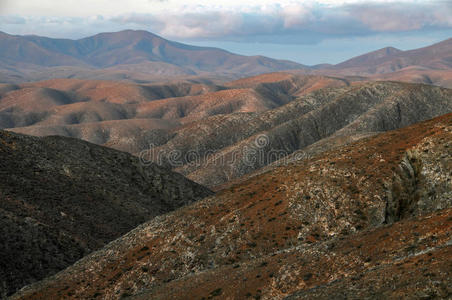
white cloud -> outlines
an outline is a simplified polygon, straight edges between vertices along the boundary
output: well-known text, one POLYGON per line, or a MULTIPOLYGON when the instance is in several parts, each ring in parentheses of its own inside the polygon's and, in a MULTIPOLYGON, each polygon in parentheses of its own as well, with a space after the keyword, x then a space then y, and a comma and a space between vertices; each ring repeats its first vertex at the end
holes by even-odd
POLYGON ((304 26, 308 22, 315 20, 315 16, 313 14, 313 9, 312 5, 294 4, 283 7, 281 14, 284 24, 284 28, 300 28, 304 26))

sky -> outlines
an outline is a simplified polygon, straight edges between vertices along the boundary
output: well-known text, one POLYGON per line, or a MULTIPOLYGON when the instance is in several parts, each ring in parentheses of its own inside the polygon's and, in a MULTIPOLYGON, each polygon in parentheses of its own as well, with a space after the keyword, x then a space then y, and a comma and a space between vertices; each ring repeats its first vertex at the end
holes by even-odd
POLYGON ((0 0, 0 31, 12 34, 32 34, 51 37, 76 39, 104 32, 110 32, 128 29, 140 29, 149 31, 168 39, 195 45, 217 47, 244 55, 263 55, 275 58, 292 60, 307 65, 323 63, 337 63, 360 54, 388 46, 392 46, 404 50, 422 47, 452 37, 452 0, 397 0, 376 0, 372 1, 356 0, 307 0, 303 1, 285 0, 276 1, 262 0, 220 0, 214 1, 200 0, 190 1, 166 0, 0 0))

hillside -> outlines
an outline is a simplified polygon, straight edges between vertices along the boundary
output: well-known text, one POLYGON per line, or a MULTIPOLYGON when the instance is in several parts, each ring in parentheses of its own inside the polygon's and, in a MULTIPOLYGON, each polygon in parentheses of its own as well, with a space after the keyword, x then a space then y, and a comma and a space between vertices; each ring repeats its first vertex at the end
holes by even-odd
POLYGON ((132 153, 136 153, 149 148, 149 144, 162 145, 173 137, 176 129, 189 123, 213 116, 235 113, 255 113, 278 107, 291 101, 301 95, 323 87, 337 87, 349 84, 346 80, 319 76, 299 76, 286 73, 272 73, 251 78, 254 83, 250 85, 247 80, 228 83, 222 86, 213 84, 183 83, 142 85, 107 81, 99 81, 68 79, 60 79, 16 85, 0 85, 0 127, 22 133, 41 136, 46 135, 62 135, 81 139, 132 153))
POLYGON ((388 82, 351 82, 346 79, 320 76, 303 76, 286 73, 271 73, 230 82, 221 86, 204 84, 142 85, 96 81, 64 79, 17 85, 4 85, 0 91, 0 113, 2 125, 12 131, 39 136, 62 135, 81 139, 135 154, 145 161, 149 160, 167 166, 197 182, 215 189, 230 181, 234 180, 291 155, 310 155, 375 133, 399 128, 452 111, 452 90, 429 85, 388 82), (248 153, 259 151, 259 160, 247 162, 248 153), (264 143, 256 146, 258 140, 264 143))
POLYGON ((54 276, 22 290, 11 299, 66 298, 115 298, 131 296, 140 299, 169 299, 230 298, 281 299, 349 297, 370 298, 438 297, 447 298, 452 295, 450 278, 452 207, 451 198, 452 142, 452 115, 448 114, 419 124, 365 138, 346 146, 324 152, 307 159, 278 167, 193 204, 149 221, 54 276))
POLYGON ((55 136, 40 138, 21 135, 0 130, 0 240, 0 299, 12 293, 23 286, 53 274, 65 268, 92 251, 102 247, 107 243, 129 231, 141 223, 212 194, 208 189, 186 179, 181 175, 155 165, 144 166, 132 155, 74 139, 55 136))
POLYGON ((102 33, 89 37, 77 40, 57 39, 35 36, 19 36, 0 33, 0 69, 4 82, 14 82, 49 79, 59 77, 90 79, 97 76, 102 76, 97 79, 128 79, 132 81, 149 80, 186 76, 203 75, 207 77, 214 75, 243 76, 305 67, 294 62, 272 59, 261 56, 244 56, 235 54, 216 48, 197 47, 170 41, 146 31, 125 30, 120 32, 108 33, 102 33))
POLYGON ((289 103, 274 109, 257 114, 232 114, 209 117, 174 130, 174 136, 166 143, 159 146, 156 142, 150 152, 141 152, 142 158, 164 163, 193 180, 213 188, 261 168, 297 151, 303 156, 309 153, 306 148, 316 143, 323 143, 322 150, 327 149, 337 144, 345 143, 355 136, 364 136, 375 133, 399 128, 452 111, 452 90, 426 85, 386 82, 374 82, 357 84, 347 87, 320 89, 297 98, 289 103), (174 150, 180 153, 178 161, 174 161, 174 150), (257 159, 249 156, 254 153, 257 159), (198 155, 188 155, 193 152, 198 155))

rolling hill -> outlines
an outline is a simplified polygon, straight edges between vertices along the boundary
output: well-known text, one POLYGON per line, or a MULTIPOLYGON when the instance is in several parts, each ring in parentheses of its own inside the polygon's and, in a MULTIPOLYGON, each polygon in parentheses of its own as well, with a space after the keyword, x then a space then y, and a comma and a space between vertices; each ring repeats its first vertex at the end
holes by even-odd
POLYGON ((11 299, 57 299, 61 298, 204 299, 225 298, 237 299, 388 298, 451 298, 451 257, 452 183, 452 96, 451 55, 452 39, 424 48, 406 51, 388 47, 333 65, 324 64, 308 68, 295 63, 256 56, 248 57, 213 48, 196 47, 169 41, 145 31, 105 33, 78 40, 0 34, 0 92, 0 299, 28 284, 11 299))
POLYGON ((368 77, 369 80, 387 80, 396 81, 428 84, 440 86, 450 88, 452 88, 452 70, 447 69, 443 70, 433 70, 420 67, 407 67, 398 71, 382 74, 376 74, 368 77))

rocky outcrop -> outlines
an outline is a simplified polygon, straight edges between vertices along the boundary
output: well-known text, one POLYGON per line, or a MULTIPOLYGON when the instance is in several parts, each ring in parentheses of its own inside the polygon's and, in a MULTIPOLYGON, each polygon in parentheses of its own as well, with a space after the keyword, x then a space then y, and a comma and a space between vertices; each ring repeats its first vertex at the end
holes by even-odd
POLYGON ((401 162, 394 172, 393 177, 388 185, 387 195, 386 222, 391 223, 400 219, 430 213, 436 210, 446 208, 452 206, 452 173, 449 172, 452 170, 452 142, 443 140, 438 142, 433 139, 426 139, 424 143, 411 150, 407 151, 401 162))

